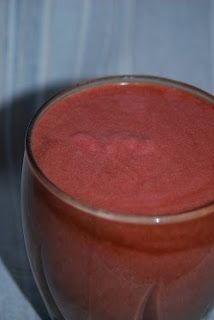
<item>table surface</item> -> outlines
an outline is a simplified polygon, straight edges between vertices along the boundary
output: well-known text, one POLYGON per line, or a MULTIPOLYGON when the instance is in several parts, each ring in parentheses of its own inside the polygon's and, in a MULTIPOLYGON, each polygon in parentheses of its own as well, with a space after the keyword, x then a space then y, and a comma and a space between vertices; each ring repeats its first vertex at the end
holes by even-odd
MULTIPOLYGON (((198 86, 209 92, 214 91, 214 0, 110 0, 106 1, 94 0, 1 0, 0 5, 0 162, 0 320, 46 320, 48 316, 34 283, 26 257, 21 226, 19 197, 21 164, 22 160, 24 133, 28 122, 35 110, 45 100, 60 89, 80 79, 115 74, 150 74, 173 78, 198 86)), ((209 320, 214 319, 214 313, 209 315, 209 320)))

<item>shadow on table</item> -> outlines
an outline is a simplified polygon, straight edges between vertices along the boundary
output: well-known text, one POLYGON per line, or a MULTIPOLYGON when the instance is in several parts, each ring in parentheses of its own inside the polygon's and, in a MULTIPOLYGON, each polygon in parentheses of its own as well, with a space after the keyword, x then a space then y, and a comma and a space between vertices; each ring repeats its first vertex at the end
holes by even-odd
POLYGON ((48 315, 34 282, 26 255, 21 224, 21 218, 19 201, 20 193, 20 181, 21 167, 24 148, 24 140, 26 128, 30 119, 35 111, 42 103, 55 94, 62 88, 68 87, 68 83, 61 83, 40 91, 30 92, 25 95, 16 98, 9 104, 2 105, 0 111, 0 201, 0 257, 13 279, 39 316, 43 320, 49 319, 48 315))

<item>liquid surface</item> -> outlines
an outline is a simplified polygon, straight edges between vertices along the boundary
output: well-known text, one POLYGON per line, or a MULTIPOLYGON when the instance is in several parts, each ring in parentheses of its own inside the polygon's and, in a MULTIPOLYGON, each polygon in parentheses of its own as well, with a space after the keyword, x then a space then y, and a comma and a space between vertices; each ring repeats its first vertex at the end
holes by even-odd
POLYGON ((33 130, 31 139, 32 151, 38 165, 49 180, 62 190, 84 204, 94 207, 120 213, 141 215, 162 215, 178 213, 194 209, 208 204, 214 200, 214 105, 181 89, 153 84, 130 84, 126 85, 112 84, 86 90, 64 98, 53 105, 38 120, 33 130))

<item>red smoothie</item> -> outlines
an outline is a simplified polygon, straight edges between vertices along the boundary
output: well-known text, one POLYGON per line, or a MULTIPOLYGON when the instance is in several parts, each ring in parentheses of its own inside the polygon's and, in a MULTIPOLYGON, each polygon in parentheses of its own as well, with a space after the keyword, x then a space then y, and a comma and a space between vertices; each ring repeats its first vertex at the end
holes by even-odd
POLYGON ((55 185, 78 201, 96 208, 101 208, 109 211, 139 215, 163 215, 183 212, 206 205, 214 200, 214 109, 213 104, 181 89, 153 84, 133 84, 124 85, 116 84, 105 85, 65 97, 57 102, 42 115, 33 131, 32 138, 32 150, 37 163, 43 172, 55 185))
POLYGON ((214 97, 194 88, 168 80, 145 77, 117 77, 92 81, 74 88, 55 97, 44 106, 32 122, 27 136, 22 178, 23 227, 26 245, 34 277, 53 320, 200 320, 213 303, 214 297, 214 97))

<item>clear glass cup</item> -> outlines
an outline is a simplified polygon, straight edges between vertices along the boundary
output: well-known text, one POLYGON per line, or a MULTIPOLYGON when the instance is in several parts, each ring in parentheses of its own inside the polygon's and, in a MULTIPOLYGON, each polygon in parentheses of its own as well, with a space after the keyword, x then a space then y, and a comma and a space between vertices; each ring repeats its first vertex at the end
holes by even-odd
POLYGON ((132 216, 103 211, 81 204, 50 182, 37 165, 31 150, 31 136, 32 130, 37 124, 38 118, 57 101, 68 95, 107 83, 151 82, 180 88, 214 103, 214 97, 194 87, 181 83, 161 78, 142 76, 119 76, 105 78, 84 82, 58 95, 46 103, 37 113, 30 125, 27 133, 22 175, 22 197, 23 227, 27 251, 35 280, 52 319, 63 320, 86 320, 199 320, 212 305, 214 294, 214 202, 206 207, 185 213, 167 216, 132 216))

